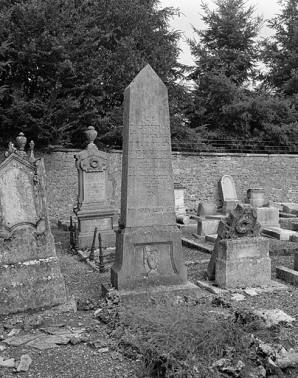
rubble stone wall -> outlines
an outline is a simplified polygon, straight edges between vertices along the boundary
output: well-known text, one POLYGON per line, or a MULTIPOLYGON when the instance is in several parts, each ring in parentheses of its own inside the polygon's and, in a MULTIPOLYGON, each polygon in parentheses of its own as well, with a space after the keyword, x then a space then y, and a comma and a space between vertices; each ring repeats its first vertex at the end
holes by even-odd
MULTIPOLYGON (((266 198, 278 202, 298 202, 298 155, 267 155, 245 154, 205 154, 183 153, 173 152, 173 165, 175 182, 178 182, 185 186, 185 205, 188 210, 196 210, 199 202, 213 202, 220 205, 218 182, 222 175, 228 174, 234 178, 238 199, 243 201, 246 196, 247 190, 251 188, 264 187, 266 198)), ((41 153, 36 154, 44 157, 46 172, 47 201, 49 208, 49 213, 52 220, 67 219, 72 215, 72 209, 75 203, 78 189, 74 155, 80 150, 60 150, 49 154, 41 153)), ((112 151, 109 155, 109 180, 108 191, 113 204, 116 208, 120 209, 121 172, 122 156, 120 151, 112 151)))

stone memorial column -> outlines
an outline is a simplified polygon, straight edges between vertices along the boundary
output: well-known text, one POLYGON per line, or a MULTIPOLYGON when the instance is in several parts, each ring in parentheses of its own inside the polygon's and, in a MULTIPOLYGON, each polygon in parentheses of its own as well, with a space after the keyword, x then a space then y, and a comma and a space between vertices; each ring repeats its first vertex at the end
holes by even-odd
POLYGON ((178 285, 186 282, 186 269, 183 262, 181 247, 181 234, 176 225, 170 129, 167 88, 151 67, 147 65, 136 77, 124 92, 124 120, 121 207, 121 220, 119 229, 116 234, 116 250, 115 263, 111 270, 111 283, 117 289, 136 289, 142 287, 165 285, 178 285))

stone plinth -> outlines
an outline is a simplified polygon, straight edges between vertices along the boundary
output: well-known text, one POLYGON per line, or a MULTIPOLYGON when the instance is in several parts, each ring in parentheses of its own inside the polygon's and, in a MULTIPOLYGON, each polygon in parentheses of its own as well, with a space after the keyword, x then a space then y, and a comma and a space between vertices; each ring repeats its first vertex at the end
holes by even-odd
POLYGON ((220 221, 220 219, 214 219, 198 218, 197 230, 197 234, 200 235, 204 236, 212 234, 216 234, 217 232, 220 221))
POLYGON ((271 237, 276 239, 281 240, 287 241, 291 239, 292 236, 298 236, 298 233, 294 231, 283 229, 279 227, 266 227, 262 229, 262 234, 265 236, 271 237))
POLYGON ((181 246, 181 234, 176 225, 174 189, 171 148, 169 113, 167 89, 164 84, 148 64, 126 89, 124 95, 124 116, 121 203, 121 215, 120 228, 117 232, 116 239, 116 246, 115 263, 111 269, 111 283, 118 290, 126 289, 133 290, 143 287, 183 284, 187 282, 186 269, 183 262, 181 246))
POLYGON ((247 190, 247 198, 245 199, 245 203, 247 203, 254 207, 259 207, 264 205, 266 201, 264 193, 264 188, 253 188, 247 190))
POLYGON ((222 240, 218 243, 216 265, 216 270, 215 279, 216 283, 219 287, 227 289, 232 288, 240 288, 249 286, 268 285, 271 279, 271 260, 269 257, 269 240, 261 237, 252 238, 230 239, 222 240))
POLYGON ((27 159, 24 149, 18 151, 13 149, 0 166, 0 196, 1 200, 0 213, 0 296, 1 300, 0 315, 41 308, 47 306, 53 306, 65 302, 66 296, 64 280, 60 270, 58 259, 56 255, 54 239, 51 230, 47 212, 44 181, 45 173, 43 159, 35 160, 31 151, 31 161, 27 159))
POLYGON ((298 203, 282 203, 283 208, 283 212, 287 214, 293 214, 297 216, 298 214, 298 203))
POLYGON ((279 211, 277 208, 271 207, 260 207, 256 209, 257 216, 257 220, 261 225, 261 231, 263 228, 270 227, 279 227, 279 211))
MULTIPOLYGON (((115 234, 114 230, 118 228, 118 214, 111 205, 107 194, 108 190, 108 175, 107 171, 108 165, 108 154, 102 151, 98 150, 97 146, 93 143, 97 133, 91 125, 86 132, 87 136, 91 136, 89 140, 91 140, 86 149, 75 155, 76 163, 76 167, 78 171, 78 195, 77 204, 74 209, 78 223, 76 239, 76 248, 83 249, 92 246, 94 231, 97 227, 97 234, 100 232, 103 247, 115 246, 115 234)), ((95 239, 95 247, 98 247, 98 236, 95 239)))
POLYGON ((235 210, 238 204, 240 204, 240 201, 238 200, 234 200, 236 201, 223 201, 222 213, 227 214, 235 210))
POLYGON ((205 217, 209 215, 213 215, 217 214, 217 208, 216 204, 212 203, 199 203, 198 207, 197 214, 199 217, 205 217))
POLYGON ((113 266, 111 280, 114 287, 116 282, 119 289, 130 290, 137 288, 159 286, 176 285, 185 283, 185 276, 181 276, 181 268, 184 264, 181 252, 181 235, 179 230, 174 226, 157 226, 153 227, 148 227, 119 230, 117 233, 117 240, 116 251, 122 250, 125 257, 122 262, 116 258, 116 262, 113 266))

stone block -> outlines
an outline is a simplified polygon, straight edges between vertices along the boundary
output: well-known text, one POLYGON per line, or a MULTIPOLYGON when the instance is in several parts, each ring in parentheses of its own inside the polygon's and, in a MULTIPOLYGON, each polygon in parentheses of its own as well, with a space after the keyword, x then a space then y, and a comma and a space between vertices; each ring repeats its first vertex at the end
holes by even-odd
POLYGON ((216 234, 210 234, 205 236, 205 241, 213 243, 215 243, 217 239, 218 235, 216 234))
POLYGON ((211 234, 216 234, 220 221, 221 220, 213 219, 209 219, 201 218, 198 220, 197 229, 197 234, 199 235, 203 235, 203 236, 211 234))
POLYGON ((298 215, 298 203, 282 203, 283 207, 283 212, 285 213, 298 215))
POLYGON ((217 212, 217 205, 213 203, 199 203, 198 207, 197 214, 199 217, 205 217, 209 215, 215 215, 217 212))
POLYGON ((297 271, 298 271, 298 252, 295 252, 294 255, 294 270, 297 271))
POLYGON ((265 227, 279 227, 279 211, 277 208, 271 207, 259 207, 261 208, 256 208, 257 216, 257 220, 261 225, 261 230, 265 227))
POLYGON ((173 301, 173 303, 177 303, 181 298, 190 297, 194 299, 198 299, 207 294, 199 286, 194 284, 190 282, 185 283, 180 285, 168 286, 162 286, 148 287, 138 288, 134 290, 116 290, 113 288, 111 289, 110 285, 107 283, 102 284, 102 293, 103 297, 107 296, 109 292, 113 293, 115 295, 119 296, 120 302, 121 304, 125 304, 144 303, 151 303, 153 298, 163 300, 165 297, 167 301, 173 301))
POLYGON ((279 225, 281 228, 293 231, 298 231, 298 220, 295 216, 295 218, 280 218, 279 221, 279 225))
POLYGON ((262 235, 274 238, 279 240, 288 241, 290 240, 292 236, 298 236, 298 233, 294 232, 296 231, 286 230, 279 227, 266 227, 262 229, 262 235))
POLYGON ((282 266, 278 266, 277 268, 276 266, 276 277, 292 284, 297 285, 298 285, 298 272, 294 270, 282 266))
POLYGON ((186 272, 181 251, 181 234, 177 227, 167 226, 157 227, 129 228, 117 231, 116 252, 120 249, 126 258, 122 260, 117 259, 111 270, 111 282, 114 287, 126 290, 132 290, 142 287, 148 287, 184 284, 187 280, 186 276, 186 272))
POLYGON ((264 193, 264 188, 253 188, 247 190, 247 198, 245 199, 245 203, 247 203, 254 207, 259 207, 264 205, 266 201, 264 193))
POLYGON ((227 239, 223 240, 218 243, 218 249, 217 254, 215 280, 219 287, 226 289, 233 288, 240 288, 250 286, 268 285, 271 280, 271 260, 269 256, 269 240, 261 237, 250 237, 252 238, 227 239))
POLYGON ((225 214, 229 213, 235 210, 237 206, 237 205, 241 203, 239 200, 235 200, 233 201, 223 201, 222 213, 223 212, 225 214))
POLYGON ((18 312, 52 306, 64 303, 66 299, 65 292, 65 286, 63 277, 61 274, 59 264, 57 257, 49 257, 49 258, 26 261, 8 265, 4 264, 0 264, 0 296, 1 300, 0 315, 5 315, 18 312))

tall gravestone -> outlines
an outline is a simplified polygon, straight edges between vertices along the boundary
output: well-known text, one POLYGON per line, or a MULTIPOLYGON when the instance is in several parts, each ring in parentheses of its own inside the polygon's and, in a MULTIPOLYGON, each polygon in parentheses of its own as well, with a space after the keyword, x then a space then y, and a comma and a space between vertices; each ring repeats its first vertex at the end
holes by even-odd
MULTIPOLYGON (((75 155, 76 163, 76 167, 78 171, 78 195, 77 204, 74 210, 78 220, 78 225, 76 239, 76 248, 81 249, 87 247, 91 248, 95 227, 101 233, 102 247, 115 246, 115 234, 114 229, 118 228, 118 218, 117 213, 111 205, 107 195, 108 175, 107 171, 108 165, 108 154, 99 150, 94 143, 97 133, 93 126, 89 126, 85 134, 89 143, 86 149, 75 155)), ((96 237, 94 242, 98 243, 98 238, 96 237)))
POLYGON ((111 270, 111 283, 117 289, 129 290, 144 287, 182 284, 186 282, 186 269, 183 262, 181 248, 181 234, 176 225, 170 130, 167 88, 151 67, 147 65, 136 77, 126 89, 124 95, 124 119, 121 212, 121 219, 120 226, 116 234, 116 250, 115 263, 111 270))
POLYGON ((21 132, 17 139, 18 149, 11 143, 5 159, 0 165, 0 305, 0 315, 61 304, 66 300, 65 287, 64 281, 56 254, 54 240, 51 230, 47 212, 45 193, 44 177, 45 173, 43 159, 35 159, 33 155, 34 142, 30 142, 31 154, 29 160, 24 149, 26 142, 25 137, 21 132))

